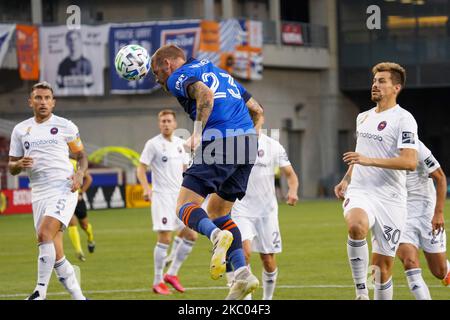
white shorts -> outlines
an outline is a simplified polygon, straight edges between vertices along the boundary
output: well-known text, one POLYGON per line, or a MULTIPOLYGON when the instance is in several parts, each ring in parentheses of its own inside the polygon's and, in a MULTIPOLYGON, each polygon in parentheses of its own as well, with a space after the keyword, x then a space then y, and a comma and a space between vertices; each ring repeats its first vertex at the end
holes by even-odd
POLYGON ((185 226, 181 220, 177 217, 176 207, 178 194, 171 194, 165 193, 153 192, 151 202, 151 209, 153 228, 154 231, 177 231, 183 229, 185 226))
POLYGON ((400 242, 400 238, 405 228, 406 224, 407 208, 397 203, 378 198, 375 194, 370 194, 363 191, 357 191, 353 190, 347 192, 344 202, 343 201, 344 217, 352 208, 359 208, 364 210, 368 216, 369 226, 372 232, 372 252, 387 256, 395 257, 400 242))
POLYGON ((432 223, 431 223, 434 212, 434 206, 428 205, 431 202, 421 201, 415 201, 411 202, 408 202, 408 214, 412 215, 412 217, 407 219, 407 222, 405 230, 401 236, 400 243, 405 243, 414 245, 417 248, 429 253, 441 253, 446 252, 446 235, 445 231, 440 232, 437 235, 432 232, 432 223))
POLYGON ((39 227, 44 216, 50 216, 55 218, 60 221, 63 225, 63 229, 67 228, 68 225, 74 213, 78 200, 78 192, 72 192, 68 191, 60 191, 53 196, 32 202, 33 216, 35 229, 37 231, 39 227))
POLYGON ((273 214, 267 216, 255 217, 237 216, 232 214, 232 218, 237 225, 241 233, 242 241, 249 240, 252 242, 252 251, 255 252, 267 254, 274 253, 280 253, 282 250, 282 244, 281 237, 277 215, 273 214))

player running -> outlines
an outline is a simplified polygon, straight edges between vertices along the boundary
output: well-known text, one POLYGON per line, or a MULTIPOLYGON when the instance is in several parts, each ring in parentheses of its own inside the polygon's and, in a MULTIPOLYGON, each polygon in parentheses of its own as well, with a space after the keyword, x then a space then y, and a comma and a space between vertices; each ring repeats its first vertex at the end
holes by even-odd
POLYGON ((389 300, 393 298, 392 269, 401 234, 405 230, 407 209, 406 170, 415 170, 417 163, 417 153, 418 147, 417 124, 413 116, 397 104, 396 99, 405 84, 405 71, 400 65, 393 63, 379 63, 372 69, 373 79, 371 98, 377 105, 373 108, 358 115, 356 122, 356 132, 357 140, 355 152, 344 153, 343 160, 350 166, 342 181, 335 188, 335 193, 338 198, 345 199, 343 203, 344 215, 348 230, 348 240, 347 247, 348 257, 356 290, 356 299, 369 299, 366 283, 369 259, 369 255, 366 237, 370 228, 372 232, 372 264, 376 267, 374 299, 389 300))
POLYGON ((79 134, 77 126, 67 119, 52 114, 55 104, 52 87, 46 81, 33 85, 28 102, 34 113, 34 117, 17 124, 12 132, 9 156, 9 170, 12 175, 16 175, 25 170, 29 175, 32 192, 32 202, 34 225, 36 231, 39 251, 37 284, 34 291, 27 299, 32 300, 45 300, 49 281, 54 268, 59 280, 75 300, 86 300, 75 276, 74 268, 64 256, 63 247, 63 231, 68 225, 77 204, 78 190, 82 184, 84 174, 88 167, 88 163, 79 134), (78 169, 75 174, 69 159, 69 150, 78 161, 78 169))
POLYGON ((418 163, 417 170, 407 174, 408 203, 407 225, 401 237, 397 255, 403 263, 410 290, 417 300, 430 300, 431 298, 428 288, 423 278, 419 262, 419 249, 423 250, 430 270, 435 277, 441 280, 445 286, 450 285, 450 264, 446 256, 446 234, 444 228, 444 207, 447 191, 447 183, 446 176, 439 163, 425 145, 419 140, 418 163), (433 183, 433 179, 436 183, 436 189, 433 183))
POLYGON ((187 142, 188 146, 195 154, 193 164, 185 173, 177 204, 178 215, 185 225, 209 238, 213 244, 213 253, 210 266, 210 274, 213 279, 219 279, 225 272, 225 258, 229 260, 234 268, 236 280, 226 299, 242 299, 258 287, 259 281, 247 268, 243 251, 240 231, 230 216, 231 209, 236 199, 243 199, 246 190, 248 179, 256 157, 257 137, 255 129, 260 127, 262 108, 240 84, 227 73, 206 60, 199 61, 192 58, 187 61, 183 50, 174 45, 167 45, 158 49, 152 57, 152 71, 158 83, 175 96, 194 122, 194 132, 187 142), (206 211, 200 207, 207 194, 212 194, 206 211))

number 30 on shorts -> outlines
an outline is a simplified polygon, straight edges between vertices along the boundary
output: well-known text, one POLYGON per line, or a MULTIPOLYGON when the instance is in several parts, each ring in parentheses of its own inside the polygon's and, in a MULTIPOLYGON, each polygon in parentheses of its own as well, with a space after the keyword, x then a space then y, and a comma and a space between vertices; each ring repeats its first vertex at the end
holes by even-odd
POLYGON ((384 236, 387 241, 391 241, 393 244, 397 244, 400 238, 401 231, 398 229, 394 229, 388 226, 384 225, 384 236))

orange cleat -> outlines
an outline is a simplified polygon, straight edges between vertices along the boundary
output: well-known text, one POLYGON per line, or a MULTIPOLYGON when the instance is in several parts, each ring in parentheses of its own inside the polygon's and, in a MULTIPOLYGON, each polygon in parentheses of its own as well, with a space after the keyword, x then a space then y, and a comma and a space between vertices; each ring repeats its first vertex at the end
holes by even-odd
POLYGON ((153 285, 153 292, 157 294, 166 295, 168 295, 172 294, 172 293, 166 285, 162 282, 156 285, 153 285))
POLYGON ((182 293, 186 290, 185 289, 181 284, 178 278, 178 276, 165 274, 163 280, 173 286, 176 290, 182 293))

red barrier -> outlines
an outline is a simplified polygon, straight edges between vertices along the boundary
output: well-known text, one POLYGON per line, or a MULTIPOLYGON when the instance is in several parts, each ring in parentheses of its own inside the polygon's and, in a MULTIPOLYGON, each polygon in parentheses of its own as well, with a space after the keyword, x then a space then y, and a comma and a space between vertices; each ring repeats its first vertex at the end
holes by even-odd
POLYGON ((31 189, 23 189, 11 190, 7 189, 0 191, 0 214, 2 215, 17 214, 32 213, 31 193, 31 189))

